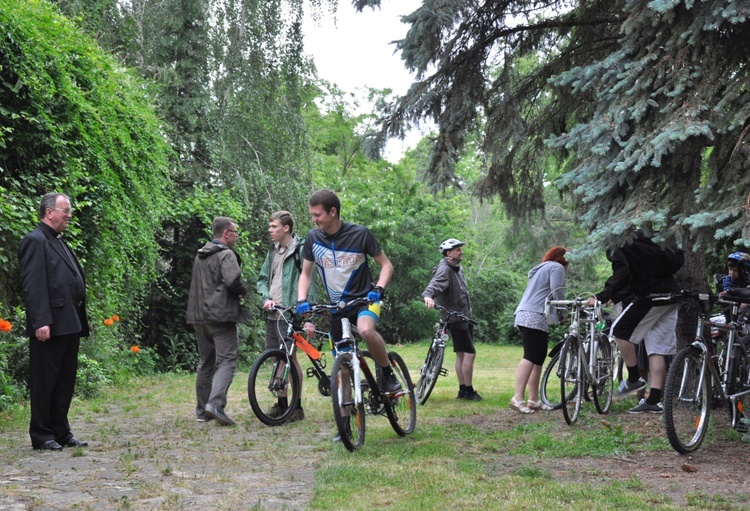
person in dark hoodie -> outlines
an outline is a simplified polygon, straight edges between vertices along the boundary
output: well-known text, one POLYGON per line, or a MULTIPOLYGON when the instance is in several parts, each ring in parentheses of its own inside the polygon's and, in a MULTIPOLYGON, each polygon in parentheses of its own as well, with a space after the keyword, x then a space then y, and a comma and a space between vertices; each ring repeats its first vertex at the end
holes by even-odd
POLYGON ((213 220, 212 227, 213 240, 197 251, 193 266, 187 313, 187 323, 193 325, 201 359, 197 367, 196 388, 197 400, 196 413, 199 423, 215 419, 220 425, 231 426, 235 424, 224 411, 227 401, 227 393, 235 374, 238 357, 238 340, 237 323, 247 322, 247 316, 239 301, 247 294, 247 288, 242 279, 240 258, 232 249, 236 244, 238 232, 235 222, 229 217, 218 217, 213 220))
POLYGON ((629 289, 634 295, 633 301, 625 307, 622 313, 613 323, 611 332, 616 337, 624 362, 628 369, 628 378, 621 383, 614 397, 626 397, 643 389, 648 385, 639 373, 636 345, 644 341, 648 358, 650 389, 648 399, 641 399, 638 405, 630 409, 628 413, 662 413, 661 396, 666 373, 666 356, 676 353, 676 340, 677 304, 654 305, 647 295, 661 293, 680 293, 680 288, 673 276, 682 265, 684 258, 682 251, 675 247, 662 248, 638 230, 633 241, 614 251, 611 258, 613 274, 606 282, 603 291, 590 299, 586 305, 592 305, 597 300, 605 302, 629 289))
POLYGON ((517 368, 515 392, 510 402, 510 408, 524 414, 529 414, 539 410, 550 411, 554 408, 539 400, 539 382, 544 361, 547 354, 548 340, 548 324, 544 313, 546 298, 551 295, 556 300, 565 299, 565 274, 568 263, 565 259, 566 248, 556 246, 549 249, 542 259, 542 262, 531 269, 528 274, 529 282, 521 300, 515 311, 515 319, 514 324, 520 331, 523 339, 524 355, 517 368), (524 397, 527 386, 529 393, 529 401, 525 402, 524 397))

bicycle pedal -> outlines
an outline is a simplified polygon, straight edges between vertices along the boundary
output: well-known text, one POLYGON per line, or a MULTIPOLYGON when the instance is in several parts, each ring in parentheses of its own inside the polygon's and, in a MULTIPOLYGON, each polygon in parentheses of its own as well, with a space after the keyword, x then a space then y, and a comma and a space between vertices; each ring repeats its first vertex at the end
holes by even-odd
POLYGON ((439 375, 444 377, 448 375, 448 370, 445 368, 441 367, 439 371, 439 375))
POLYGON ((306 376, 309 378, 315 377, 316 375, 316 373, 313 367, 308 367, 306 371, 306 376))

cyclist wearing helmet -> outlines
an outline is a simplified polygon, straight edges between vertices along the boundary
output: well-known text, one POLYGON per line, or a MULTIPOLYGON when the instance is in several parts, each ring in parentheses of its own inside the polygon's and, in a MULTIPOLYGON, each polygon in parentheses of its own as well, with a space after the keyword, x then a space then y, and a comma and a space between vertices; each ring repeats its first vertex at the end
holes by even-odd
POLYGON ((727 266, 728 274, 722 280, 720 284, 720 295, 722 296, 730 289, 741 287, 748 287, 750 284, 750 255, 742 252, 734 252, 727 257, 727 266))
MULTIPOLYGON (((463 256, 462 247, 464 243, 454 238, 450 238, 440 244, 439 249, 443 258, 435 269, 431 280, 422 294, 425 305, 429 308, 434 308, 436 299, 440 305, 449 310, 460 312, 467 317, 471 317, 471 308, 468 288, 463 271, 460 266, 463 256)), ((455 369, 459 384, 457 399, 464 399, 479 402, 482 398, 472 386, 473 370, 476 353, 473 341, 473 325, 465 321, 450 322, 450 328, 456 360, 455 369)))

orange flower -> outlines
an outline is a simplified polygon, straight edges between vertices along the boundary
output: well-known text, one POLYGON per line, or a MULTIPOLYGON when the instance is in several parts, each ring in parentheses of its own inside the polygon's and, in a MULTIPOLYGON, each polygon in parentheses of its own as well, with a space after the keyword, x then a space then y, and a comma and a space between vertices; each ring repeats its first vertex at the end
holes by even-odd
POLYGON ((119 315, 112 315, 111 319, 115 322, 118 322, 120 319, 119 315))
POLYGON ((0 331, 7 332, 11 330, 12 329, 12 325, 9 321, 2 319, 0 319, 0 331))
POLYGON ((104 324, 107 326, 111 326, 115 323, 114 322, 111 318, 108 318, 104 320, 104 324))
POLYGON ((139 346, 135 345, 130 348, 131 353, 132 352, 135 353, 139 353, 141 350, 139 346))

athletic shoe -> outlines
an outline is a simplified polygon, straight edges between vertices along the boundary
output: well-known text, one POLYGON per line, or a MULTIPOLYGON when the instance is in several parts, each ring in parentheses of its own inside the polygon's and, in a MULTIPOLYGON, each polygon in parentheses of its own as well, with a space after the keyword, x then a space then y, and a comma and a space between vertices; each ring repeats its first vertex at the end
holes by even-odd
POLYGON ((646 399, 641 399, 637 406, 628 410, 628 413, 635 414, 648 413, 659 414, 663 413, 663 408, 662 403, 658 403, 653 405, 647 403, 646 399))
POLYGON ((647 383, 641 377, 635 382, 631 382, 627 380, 623 380, 614 396, 616 398, 622 398, 633 394, 646 387, 647 383))
POLYGON ((467 398, 467 394, 465 391, 459 390, 459 391, 455 399, 465 399, 467 398))
POLYGON ((302 420, 306 417, 304 415, 304 411, 301 407, 297 407, 291 414, 287 421, 288 422, 292 423, 293 422, 297 422, 302 420))
POLYGON ((397 378, 396 375, 391 372, 384 380, 382 383, 382 389, 384 393, 394 393, 400 391, 402 388, 401 384, 397 378))
POLYGON ((266 415, 271 418, 274 419, 278 418, 286 412, 286 408, 282 408, 278 403, 275 403, 266 415))
POLYGON ((478 392, 474 391, 473 393, 467 393, 464 397, 463 399, 471 401, 480 401, 483 399, 478 392))

